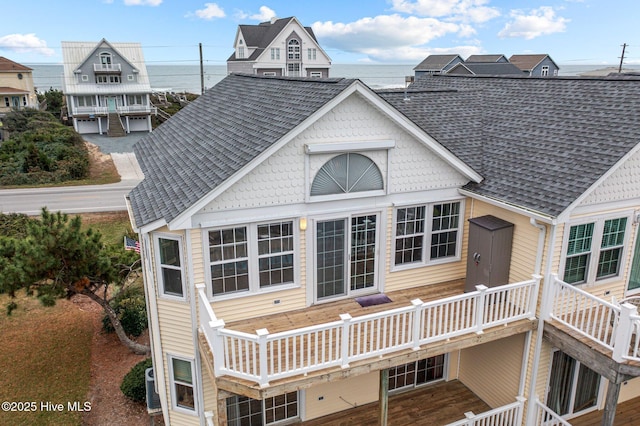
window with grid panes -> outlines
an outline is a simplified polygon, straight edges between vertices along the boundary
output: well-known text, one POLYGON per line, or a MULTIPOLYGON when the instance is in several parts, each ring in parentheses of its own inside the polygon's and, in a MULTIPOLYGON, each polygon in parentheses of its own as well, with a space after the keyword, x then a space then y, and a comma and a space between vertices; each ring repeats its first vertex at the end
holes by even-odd
POLYGON ((439 380, 444 379, 445 354, 436 356, 414 362, 393 367, 389 369, 389 390, 395 390, 412 388, 418 386, 439 380))
POLYGON ((400 265, 426 263, 459 256, 459 240, 461 229, 461 202, 452 202, 406 207, 396 209, 395 228, 395 248, 394 265, 400 265), (425 253, 425 247, 429 248, 425 253))
POLYGON ((259 277, 260 287, 266 287, 286 283, 293 283, 294 279, 294 251, 293 228, 293 221, 259 225, 257 226, 258 236, 258 253, 259 277))
POLYGON ((211 231, 209 231, 209 252, 211 264, 211 271, 212 293, 216 295, 250 290, 249 289, 249 282, 247 234, 247 227, 237 227, 211 231))
POLYGON ((258 426, 275 424, 288 420, 299 418, 298 399, 298 392, 291 392, 289 393, 268 398, 262 401, 238 395, 227 398, 226 402, 227 406, 227 424, 237 426, 258 426))
POLYGON ((164 295, 183 297, 184 293, 183 286, 181 259, 180 240, 172 238, 162 238, 158 237, 156 242, 158 250, 159 258, 160 281, 162 290, 164 295))
POLYGON ((619 275, 623 254, 625 235, 628 221, 626 217, 610 219, 603 219, 593 222, 570 226, 567 244, 563 280, 570 284, 581 284, 586 282, 614 277, 619 275))

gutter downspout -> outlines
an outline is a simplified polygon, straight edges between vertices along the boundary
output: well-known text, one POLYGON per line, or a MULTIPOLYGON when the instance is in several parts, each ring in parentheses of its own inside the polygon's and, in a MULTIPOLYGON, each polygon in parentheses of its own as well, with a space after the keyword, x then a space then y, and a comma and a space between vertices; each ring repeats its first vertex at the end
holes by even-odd
MULTIPOLYGON (((527 417, 525 425, 534 425, 536 416, 535 409, 533 402, 536 396, 535 393, 537 382, 538 371, 540 366, 541 351, 543 340, 543 335, 544 319, 539 314, 535 348, 534 353, 530 385, 528 398, 527 413, 527 417)), ((541 306, 545 303, 549 292, 549 278, 551 274, 557 229, 557 225, 554 221, 551 225, 550 238, 546 257, 547 261, 545 268, 545 273, 543 277, 543 284, 540 305, 541 306)), ((537 227, 542 231, 543 225, 538 224, 532 217, 531 224, 537 227)), ((541 259, 536 259, 536 266, 538 270, 541 266, 541 259)), ((540 255, 544 248, 542 245, 538 253, 540 255)))

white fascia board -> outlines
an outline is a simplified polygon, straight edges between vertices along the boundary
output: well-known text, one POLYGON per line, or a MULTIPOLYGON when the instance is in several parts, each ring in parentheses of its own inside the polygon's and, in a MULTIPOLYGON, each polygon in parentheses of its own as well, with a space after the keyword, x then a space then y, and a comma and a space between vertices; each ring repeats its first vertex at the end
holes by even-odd
POLYGON ((640 143, 638 143, 630 150, 617 162, 608 170, 584 192, 577 198, 562 212, 558 216, 558 222, 564 222, 568 221, 573 212, 581 203, 587 197, 617 170, 635 154, 640 150, 640 143))
POLYGON ((381 111, 387 115, 401 127, 425 145, 430 150, 450 165, 459 172, 471 180, 477 183, 482 181, 483 177, 466 164, 435 140, 421 128, 381 98, 364 84, 360 83, 357 90, 362 95, 381 111))
POLYGON ((139 233, 147 234, 162 227, 167 225, 167 223, 164 219, 160 219, 149 223, 140 227, 138 230, 139 233))
POLYGON ((460 194, 486 203, 491 205, 535 219, 540 222, 551 224, 556 224, 557 220, 550 216, 542 213, 527 209, 523 207, 508 203, 501 200, 481 195, 461 188, 459 190, 460 194))

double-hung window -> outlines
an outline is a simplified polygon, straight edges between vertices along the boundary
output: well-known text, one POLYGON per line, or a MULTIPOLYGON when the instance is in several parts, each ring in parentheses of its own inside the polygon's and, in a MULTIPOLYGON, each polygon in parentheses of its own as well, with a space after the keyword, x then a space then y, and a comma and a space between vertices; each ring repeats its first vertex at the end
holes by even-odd
POLYGON ((570 284, 582 284, 619 276, 623 259, 624 244, 628 221, 628 217, 603 219, 571 226, 567 237, 563 280, 570 284))
POLYGON ((169 355, 168 359, 170 368, 170 377, 172 401, 172 407, 179 410, 196 411, 195 392, 195 380, 193 372, 193 361, 169 355))
POLYGON ((271 48, 270 50, 271 56, 271 60, 280 60, 280 48, 271 48))
POLYGON ((394 238, 395 255, 394 262, 395 266, 415 264, 419 265, 458 259, 460 255, 460 241, 462 233, 462 201, 439 203, 398 208, 395 213, 395 227, 394 238))
POLYGON ((294 239, 294 224, 293 220, 287 220, 225 228, 207 231, 208 236, 211 285, 212 296, 246 292, 257 292, 263 289, 294 283, 294 260, 295 256, 294 239))
POLYGON ((167 236, 158 236, 156 239, 158 271, 161 293, 167 296, 180 297, 184 297, 184 275, 182 266, 181 245, 181 240, 179 237, 167 236))

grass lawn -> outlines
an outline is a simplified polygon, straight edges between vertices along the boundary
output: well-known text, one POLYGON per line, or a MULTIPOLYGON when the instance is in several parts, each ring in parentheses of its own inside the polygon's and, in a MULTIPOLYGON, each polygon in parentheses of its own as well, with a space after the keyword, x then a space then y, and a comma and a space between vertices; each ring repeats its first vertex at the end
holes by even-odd
MULTIPOLYGON (((131 230, 131 224, 128 215, 126 211, 122 211, 118 212, 81 214, 82 222, 82 229, 86 229, 90 227, 98 231, 102 234, 102 240, 105 245, 116 244, 123 247, 123 237, 125 233, 131 230)), ((68 216, 72 217, 76 215, 71 214, 68 216)))
MULTIPOLYGON (((8 401, 17 402, 35 402, 35 411, 0 411, 0 425, 81 425, 82 412, 68 410, 68 403, 80 402, 81 406, 86 401, 90 378, 90 361, 93 326, 90 314, 80 310, 69 300, 59 300, 54 307, 43 307, 37 299, 20 294, 17 301, 18 307, 9 317, 4 311, 0 315, 0 370, 0 402, 8 401), (59 412, 43 410, 42 403, 63 404, 63 410, 59 412)), ((0 295, 0 305, 3 309, 10 300, 7 295, 0 295)))

